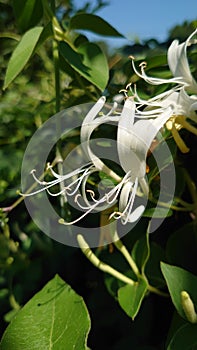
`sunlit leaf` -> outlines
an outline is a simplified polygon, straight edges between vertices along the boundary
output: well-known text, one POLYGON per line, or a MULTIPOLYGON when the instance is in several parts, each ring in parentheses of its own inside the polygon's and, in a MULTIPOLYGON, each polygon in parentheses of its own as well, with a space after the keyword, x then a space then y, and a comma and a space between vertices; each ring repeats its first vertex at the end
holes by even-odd
POLYGON ((109 77, 109 70, 106 57, 98 45, 88 42, 83 44, 77 48, 76 52, 71 46, 64 42, 60 42, 60 53, 67 63, 82 76, 101 90, 104 90, 107 84, 109 77))
POLYGON ((6 89, 8 86, 17 76, 23 69, 29 60, 33 53, 43 30, 43 27, 35 27, 24 34, 21 40, 13 52, 13 53, 8 64, 8 65, 5 78, 4 87, 2 88, 6 89))
POLYGON ((0 350, 40 350, 79 349, 83 350, 87 349, 87 337, 90 327, 90 319, 85 305, 82 298, 75 293, 57 274, 53 279, 46 284, 42 290, 35 294, 33 298, 18 312, 16 316, 7 328, 2 338, 0 346, 0 350))

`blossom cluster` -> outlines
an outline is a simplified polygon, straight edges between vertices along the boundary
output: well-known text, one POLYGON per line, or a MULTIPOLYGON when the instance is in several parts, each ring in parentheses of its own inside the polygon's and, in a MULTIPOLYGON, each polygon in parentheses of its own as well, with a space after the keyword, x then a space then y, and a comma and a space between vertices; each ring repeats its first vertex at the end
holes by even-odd
POLYGON ((48 168, 55 179, 48 182, 39 180, 32 169, 32 174, 35 180, 41 187, 36 191, 25 196, 33 195, 45 190, 52 196, 64 195, 67 199, 70 195, 83 213, 77 219, 64 223, 68 225, 74 224, 92 212, 111 208, 110 219, 120 220, 124 224, 137 221, 141 216, 145 208, 144 204, 134 205, 138 188, 144 196, 148 196, 149 188, 146 177, 146 161, 148 152, 160 129, 166 127, 171 133, 180 151, 185 153, 190 150, 180 135, 179 131, 182 127, 197 136, 197 129, 194 125, 197 121, 197 83, 191 73, 187 55, 187 47, 195 42, 196 29, 181 45, 177 40, 173 41, 168 50, 168 63, 172 76, 169 80, 147 76, 145 72, 146 65, 144 61, 140 66, 140 71, 136 68, 134 58, 131 56, 133 69, 137 75, 151 85, 172 84, 172 88, 148 100, 141 99, 136 90, 128 86, 125 91, 124 104, 121 110, 116 101, 108 113, 101 112, 107 99, 103 96, 99 99, 84 118, 80 132, 82 149, 88 160, 85 165, 65 175, 57 174, 49 163, 48 168), (124 174, 123 178, 107 166, 92 150, 90 141, 92 133, 101 125, 112 122, 117 125, 116 141, 119 163, 124 174), (90 175, 101 171, 114 180, 115 184, 112 189, 108 189, 100 198, 96 198, 94 190, 87 190, 87 183, 90 175), (61 184, 59 193, 51 193, 50 188, 57 184, 61 184), (130 95, 126 94, 129 88, 130 95), (69 185, 64 184, 69 180, 69 185))

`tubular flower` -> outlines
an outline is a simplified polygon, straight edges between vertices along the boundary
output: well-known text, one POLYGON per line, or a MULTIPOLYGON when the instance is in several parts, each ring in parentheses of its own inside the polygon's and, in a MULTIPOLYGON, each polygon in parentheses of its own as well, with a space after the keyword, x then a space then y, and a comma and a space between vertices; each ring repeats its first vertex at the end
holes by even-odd
POLYGON ((125 102, 121 113, 117 111, 117 104, 114 105, 107 115, 100 113, 105 103, 105 98, 101 97, 88 113, 83 122, 81 128, 81 145, 87 159, 87 163, 83 166, 64 175, 60 175, 54 171, 49 163, 47 168, 51 173, 54 178, 54 180, 48 182, 39 180, 35 175, 36 170, 32 170, 31 174, 36 182, 42 187, 32 193, 26 194, 23 196, 29 196, 37 194, 45 190, 52 196, 65 195, 66 198, 73 197, 74 201, 83 212, 82 216, 71 222, 60 221, 66 225, 74 224, 82 219, 91 212, 104 210, 108 208, 112 208, 111 218, 120 219, 123 225, 129 222, 134 222, 139 219, 145 209, 145 205, 140 205, 134 208, 134 203, 137 191, 139 185, 146 196, 148 195, 148 185, 145 178, 146 172, 146 157, 151 144, 159 130, 166 122, 172 113, 172 107, 167 107, 157 118, 153 119, 134 120, 136 116, 136 106, 133 98, 127 98, 125 102), (97 126, 111 122, 117 124, 117 150, 120 164, 125 174, 122 178, 109 168, 103 162, 91 149, 90 142, 91 135, 97 126), (90 175, 101 170, 114 180, 116 184, 112 189, 106 188, 104 193, 98 199, 95 191, 87 189, 87 185, 90 175), (61 184, 61 190, 55 193, 51 189, 53 186, 61 184), (116 204, 119 210, 114 210, 116 204))
POLYGON ((170 105, 174 106, 172 114, 166 124, 167 129, 170 130, 178 147, 183 153, 187 153, 189 149, 179 134, 179 130, 183 128, 196 135, 197 135, 197 128, 188 122, 187 119, 197 123, 197 116, 196 112, 197 106, 197 95, 188 95, 187 91, 192 91, 193 93, 197 93, 197 83, 192 76, 187 57, 187 47, 196 41, 191 39, 197 33, 196 29, 183 44, 179 44, 177 40, 173 41, 168 50, 168 63, 173 76, 171 79, 164 79, 149 77, 145 74, 145 65, 144 61, 141 65, 141 74, 136 70, 133 59, 132 62, 133 68, 136 74, 152 85, 158 85, 166 83, 177 83, 177 86, 163 93, 148 100, 142 100, 138 95, 136 89, 134 93, 138 106, 137 108, 141 115, 141 119, 144 115, 144 117, 150 116, 154 117, 156 113, 163 113, 164 109, 170 105))
POLYGON ((168 50, 168 64, 172 73, 175 78, 177 77, 181 77, 183 82, 185 85, 186 89, 193 92, 193 93, 197 93, 197 83, 193 77, 192 76, 189 65, 187 57, 187 47, 191 45, 192 44, 197 43, 197 39, 192 41, 193 36, 197 33, 197 28, 188 38, 185 42, 179 44, 178 40, 174 40, 170 46, 168 50))

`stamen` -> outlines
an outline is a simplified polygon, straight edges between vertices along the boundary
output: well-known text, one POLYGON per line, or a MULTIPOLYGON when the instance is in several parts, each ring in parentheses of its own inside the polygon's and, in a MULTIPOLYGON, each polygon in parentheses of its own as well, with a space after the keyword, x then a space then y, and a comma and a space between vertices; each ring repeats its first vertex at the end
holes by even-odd
MULTIPOLYGON (((59 176, 56 176, 56 179, 48 182, 44 181, 40 181, 35 175, 36 170, 34 168, 31 172, 32 175, 35 181, 42 186, 44 186, 44 187, 36 191, 26 194, 21 193, 22 196, 31 196, 39 193, 45 190, 47 190, 51 187, 56 185, 76 175, 83 173, 80 177, 73 181, 65 190, 67 190, 67 194, 70 195, 75 194, 78 189, 80 185, 83 180, 83 178, 87 176, 88 172, 90 173, 93 170, 90 170, 94 167, 91 165, 90 167, 86 169, 86 167, 84 170, 84 167, 77 169, 65 175, 59 175, 54 172, 52 172, 59 176), (69 193, 69 189, 77 182, 78 182, 78 184, 74 191, 69 193)), ((64 192, 64 190, 61 191, 57 193, 59 193, 59 194, 64 192)), ((52 195, 57 195, 55 194, 51 194, 50 190, 48 193, 52 195)))
POLYGON ((66 188, 65 188, 60 191, 56 193, 51 193, 53 192, 49 191, 50 190, 46 188, 47 193, 51 196, 55 197, 61 195, 66 192, 66 188))
POLYGON ((183 77, 180 77, 168 79, 164 79, 153 77, 151 77, 147 76, 144 70, 145 68, 145 62, 143 62, 140 64, 141 68, 141 73, 137 71, 136 67, 135 66, 134 61, 135 60, 131 59, 132 65, 133 71, 134 69, 135 74, 143 79, 148 83, 154 85, 158 85, 166 83, 177 83, 182 85, 185 86, 186 84, 183 79, 183 77))
POLYGON ((37 169, 33 169, 30 173, 36 182, 41 185, 45 185, 49 184, 45 181, 41 181, 37 178, 35 174, 36 170, 37 169))
POLYGON ((197 135, 197 128, 193 126, 189 123, 186 121, 186 117, 182 116, 177 116, 176 121, 182 125, 182 127, 194 134, 197 135))
POLYGON ((183 140, 179 134, 174 124, 172 126, 172 130, 171 128, 172 135, 178 147, 182 153, 188 153, 190 149, 188 148, 183 140))

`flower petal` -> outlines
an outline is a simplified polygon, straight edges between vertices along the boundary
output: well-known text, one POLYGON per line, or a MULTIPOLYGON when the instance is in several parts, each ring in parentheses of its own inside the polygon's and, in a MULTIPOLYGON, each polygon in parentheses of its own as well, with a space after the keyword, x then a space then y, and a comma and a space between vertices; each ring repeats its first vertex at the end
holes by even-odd
POLYGON ((187 82, 187 87, 192 90, 193 92, 197 92, 197 83, 193 77, 192 76, 189 65, 187 57, 187 48, 191 43, 191 39, 197 32, 197 28, 188 38, 184 43, 180 44, 179 44, 178 40, 174 40, 168 50, 168 63, 171 71, 174 77, 182 77, 185 82, 186 84, 187 82))
POLYGON ((126 173, 131 171, 133 182, 137 176, 138 178, 139 169, 141 165, 137 154, 135 154, 135 140, 136 142, 135 136, 132 131, 134 126, 135 108, 135 103, 132 98, 128 98, 125 102, 119 121, 118 126, 117 139, 117 143, 119 159, 121 165, 123 169, 126 173))
POLYGON ((118 144, 118 151, 120 163, 122 167, 127 174, 130 170, 133 182, 136 177, 141 178, 145 177, 146 171, 146 159, 148 150, 153 140, 160 129, 171 116, 173 110, 171 106, 165 109, 157 118, 153 119, 146 119, 140 120, 133 124, 135 113, 135 104, 133 100, 127 99, 125 103, 120 119, 118 126, 118 134, 117 138, 118 144))
POLYGON ((113 122, 117 122, 119 118, 119 116, 111 116, 111 113, 113 113, 115 108, 118 105, 116 104, 113 106, 111 111, 106 115, 105 115, 98 117, 98 114, 102 109, 104 105, 105 101, 105 97, 103 95, 97 102, 89 112, 86 116, 82 124, 81 131, 81 145, 87 158, 94 164, 97 169, 102 171, 104 172, 113 178, 117 181, 120 181, 120 177, 104 164, 92 151, 90 145, 90 139, 91 135, 96 128, 100 125, 111 121, 113 122))

